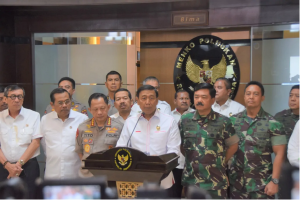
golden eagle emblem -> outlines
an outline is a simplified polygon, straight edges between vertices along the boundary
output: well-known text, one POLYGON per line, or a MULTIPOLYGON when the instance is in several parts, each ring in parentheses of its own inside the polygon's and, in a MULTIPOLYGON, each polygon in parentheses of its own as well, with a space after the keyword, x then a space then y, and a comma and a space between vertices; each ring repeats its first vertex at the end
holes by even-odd
POLYGON ((188 58, 186 64, 186 72, 187 76, 192 82, 197 83, 202 83, 206 82, 207 83, 214 84, 216 80, 217 79, 221 77, 225 77, 226 73, 227 65, 224 55, 222 55, 222 58, 220 62, 216 65, 211 68, 209 66, 209 60, 202 60, 201 62, 203 67, 202 68, 196 64, 194 64, 190 56, 188 58))
POLYGON ((129 158, 128 159, 128 155, 127 154, 124 158, 124 155, 118 155, 118 160, 120 165, 122 166, 126 165, 129 158))

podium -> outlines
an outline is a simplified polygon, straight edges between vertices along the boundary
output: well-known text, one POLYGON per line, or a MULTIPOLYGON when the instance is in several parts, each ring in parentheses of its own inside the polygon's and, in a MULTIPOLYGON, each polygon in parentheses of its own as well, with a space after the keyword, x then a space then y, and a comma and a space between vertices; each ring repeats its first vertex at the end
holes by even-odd
POLYGON ((137 188, 142 185, 144 181, 160 183, 160 181, 168 175, 171 170, 175 168, 178 164, 178 160, 179 156, 177 154, 173 153, 157 156, 149 156, 142 152, 138 150, 132 148, 124 147, 116 147, 102 152, 94 153, 89 156, 83 161, 84 165, 83 169, 87 169, 95 176, 106 176, 108 181, 116 181, 119 198, 135 198, 137 188))

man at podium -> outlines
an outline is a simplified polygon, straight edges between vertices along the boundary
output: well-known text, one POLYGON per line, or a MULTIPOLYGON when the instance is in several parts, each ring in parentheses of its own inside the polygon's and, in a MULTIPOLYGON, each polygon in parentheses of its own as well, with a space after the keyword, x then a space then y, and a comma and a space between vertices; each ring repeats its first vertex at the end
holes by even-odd
MULTIPOLYGON (((172 116, 161 112, 156 108, 158 101, 158 93, 156 89, 152 86, 148 85, 142 85, 137 91, 137 102, 141 109, 142 113, 130 117, 126 120, 122 130, 121 135, 117 143, 116 147, 131 147, 139 150, 143 152, 148 155, 157 156, 169 153, 175 153, 179 156, 181 140, 179 131, 178 126, 176 122, 172 116)), ((172 172, 170 175, 161 181, 161 186, 166 189, 171 187, 174 181, 172 172)))

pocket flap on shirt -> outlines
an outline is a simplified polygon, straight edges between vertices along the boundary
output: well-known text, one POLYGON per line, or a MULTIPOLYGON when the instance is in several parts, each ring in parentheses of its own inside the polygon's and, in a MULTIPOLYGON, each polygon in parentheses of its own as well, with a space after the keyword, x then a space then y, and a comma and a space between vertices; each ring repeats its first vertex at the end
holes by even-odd
POLYGON ((110 138, 106 137, 104 142, 105 144, 116 145, 118 139, 116 138, 110 138))
POLYGON ((193 138, 197 137, 196 134, 188 131, 185 131, 184 133, 184 137, 189 137, 193 138))

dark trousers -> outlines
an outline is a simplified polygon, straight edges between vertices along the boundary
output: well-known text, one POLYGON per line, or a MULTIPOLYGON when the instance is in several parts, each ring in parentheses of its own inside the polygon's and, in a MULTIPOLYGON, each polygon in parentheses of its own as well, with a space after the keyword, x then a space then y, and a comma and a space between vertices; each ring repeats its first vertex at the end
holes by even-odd
MULTIPOLYGON (((33 159, 28 160, 22 168, 23 170, 19 177, 24 181, 27 187, 28 191, 28 198, 30 199, 35 198, 35 181, 40 175, 39 165, 36 158, 31 158, 33 159)), ((9 172, 5 169, 4 169, 2 164, 0 164, 0 182, 6 181, 9 174, 9 172)))
POLYGON ((171 188, 167 189, 168 195, 169 197, 174 198, 181 198, 182 191, 183 187, 181 184, 182 175, 183 169, 174 168, 173 170, 172 170, 175 181, 175 185, 174 183, 171 188))

